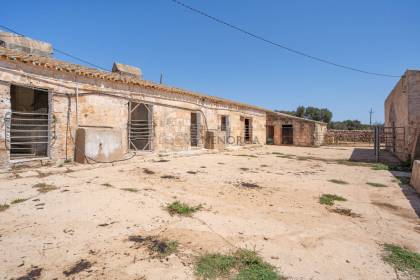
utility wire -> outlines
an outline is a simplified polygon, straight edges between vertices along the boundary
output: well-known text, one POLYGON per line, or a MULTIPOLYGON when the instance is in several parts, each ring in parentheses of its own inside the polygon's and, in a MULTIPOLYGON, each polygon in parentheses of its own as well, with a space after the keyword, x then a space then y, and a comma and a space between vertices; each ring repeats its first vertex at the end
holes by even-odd
POLYGON ((325 59, 288 47, 284 45, 265 38, 261 36, 229 23, 225 21, 208 14, 202 11, 177 0, 169 0, 178 5, 218 23, 226 26, 236 31, 240 32, 249 36, 253 38, 283 49, 298 55, 314 60, 319 62, 348 70, 354 71, 366 74, 384 77, 395 78, 402 77, 399 75, 393 75, 382 73, 367 71, 357 68, 341 64, 325 59))
MULTIPOLYGON (((70 53, 60 50, 56 48, 53 48, 54 51, 83 63, 108 72, 109 70, 83 59, 76 56, 70 54, 70 53)), ((27 37, 27 36, 12 29, 3 25, 0 25, 0 28, 11 32, 15 34, 23 37, 27 37)))

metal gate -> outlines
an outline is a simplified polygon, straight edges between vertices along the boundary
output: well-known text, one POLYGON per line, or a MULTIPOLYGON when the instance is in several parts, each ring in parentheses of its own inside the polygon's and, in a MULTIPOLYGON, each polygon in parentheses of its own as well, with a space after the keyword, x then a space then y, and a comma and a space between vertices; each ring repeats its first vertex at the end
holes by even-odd
POLYGON ((51 136, 50 124, 51 120, 48 113, 34 112, 23 112, 13 111, 11 112, 7 112, 5 116, 5 131, 6 147, 9 151, 10 157, 11 160, 36 158, 49 156, 49 148, 51 136))
POLYGON ((382 127, 376 126, 374 129, 374 150, 377 162, 379 158, 381 151, 385 150, 391 152, 395 154, 404 153, 405 143, 405 127, 382 127))
POLYGON ((293 125, 282 125, 282 144, 289 145, 293 145, 293 125))
POLYGON ((129 106, 128 134, 129 148, 135 150, 152 150, 153 136, 153 127, 152 123, 153 113, 153 109, 152 105, 148 104, 133 102, 129 101, 129 106))
POLYGON ((201 123, 200 118, 200 114, 195 112, 192 112, 191 114, 190 127, 190 142, 192 147, 198 147, 200 143, 200 125, 201 123))

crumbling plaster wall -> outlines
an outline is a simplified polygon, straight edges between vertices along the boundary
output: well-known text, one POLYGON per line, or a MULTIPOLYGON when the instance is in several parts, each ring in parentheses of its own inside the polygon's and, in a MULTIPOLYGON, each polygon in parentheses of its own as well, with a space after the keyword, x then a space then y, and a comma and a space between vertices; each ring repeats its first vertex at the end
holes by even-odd
MULTIPOLYGON (((245 108, 237 108, 230 104, 217 104, 210 102, 205 103, 201 98, 153 90, 131 85, 83 77, 70 73, 56 71, 18 62, 0 60, 0 124, 4 130, 3 122, 5 113, 10 110, 10 84, 47 89, 52 92, 52 137, 50 155, 53 160, 68 158, 72 160, 74 153, 73 146, 77 121, 80 126, 102 126, 120 129, 123 134, 123 141, 126 151, 128 140, 127 128, 128 114, 128 103, 130 99, 153 105, 153 124, 154 130, 153 147, 154 151, 171 151, 191 149, 190 142, 190 122, 191 112, 201 112, 201 138, 204 139, 206 128, 216 128, 220 125, 218 119, 221 114, 229 115, 233 135, 243 137, 243 122, 239 117, 244 116, 252 118, 254 134, 263 145, 265 141, 265 125, 266 119, 264 111, 253 110, 245 108), (76 87, 78 94, 78 117, 76 117, 76 87)), ((0 139, 0 159, 3 164, 8 158, 8 152, 4 147, 4 132, 0 139)), ((205 145, 201 142, 200 147, 205 145)))

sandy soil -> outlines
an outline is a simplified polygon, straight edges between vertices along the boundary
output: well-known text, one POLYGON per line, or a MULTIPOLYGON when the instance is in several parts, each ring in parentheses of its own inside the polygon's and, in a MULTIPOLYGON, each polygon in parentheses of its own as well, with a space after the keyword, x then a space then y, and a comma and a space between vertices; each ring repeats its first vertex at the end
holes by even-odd
POLYGON ((40 279, 67 278, 63 273, 82 259, 92 263, 91 267, 67 277, 77 279, 194 279, 194 258, 204 252, 227 252, 240 248, 256 249, 262 257, 292 279, 397 279, 394 269, 382 261, 381 243, 394 243, 420 252, 420 197, 409 187, 401 187, 390 172, 362 166, 350 166, 334 161, 338 159, 348 159, 358 153, 352 148, 333 147, 311 148, 268 146, 212 153, 196 152, 178 154, 140 156, 128 161, 112 164, 79 165, 75 164, 15 170, 9 173, 0 174, 0 204, 7 203, 11 207, 0 213, 0 279, 19 278, 36 267, 42 268, 40 279), (127 239, 130 235, 159 236, 180 242, 179 252, 164 259, 152 258, 146 249, 135 245, 127 239), (330 212, 326 206, 319 204, 319 195, 330 193, 345 197, 348 201, 336 202, 335 206, 348 208, 362 216, 353 218, 330 212), (163 207, 177 199, 192 205, 202 204, 204 209, 189 217, 170 216, 163 207), (44 182, 59 188, 46 193, 39 193, 33 185, 44 182), (258 184, 261 188, 245 188, 240 186, 241 181, 258 184), (389 187, 377 188, 367 185, 367 182, 382 183, 389 187), (344 180, 350 184, 344 185, 328 182, 332 179, 344 180), (25 202, 10 204, 16 198, 28 198, 25 202), (163 179, 162 175, 174 175, 175 179, 163 179), (277 153, 292 154, 300 157, 286 157, 277 153), (151 170, 156 174, 144 174, 144 168, 151 170), (122 190, 133 187, 137 192, 122 190))

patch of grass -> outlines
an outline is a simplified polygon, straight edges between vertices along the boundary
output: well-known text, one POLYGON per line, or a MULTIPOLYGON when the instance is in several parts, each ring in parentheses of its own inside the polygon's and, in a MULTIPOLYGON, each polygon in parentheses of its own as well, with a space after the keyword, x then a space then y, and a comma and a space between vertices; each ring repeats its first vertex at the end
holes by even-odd
POLYGON ((420 254, 403 248, 399 246, 391 244, 384 244, 383 247, 385 253, 383 257, 383 260, 393 266, 397 270, 406 272, 415 279, 420 279, 420 254))
POLYGON ((280 152, 272 152, 272 154, 277 155, 286 155, 284 153, 280 152))
POLYGON ((411 184, 410 183, 411 177, 401 176, 396 176, 397 179, 400 186, 407 185, 411 184))
POLYGON ((348 216, 354 218, 361 217, 361 215, 353 212, 351 209, 345 208, 333 208, 328 210, 331 211, 329 212, 336 213, 341 215, 348 216))
POLYGON ((231 255, 213 254, 206 254, 198 258, 195 271, 196 275, 202 278, 208 279, 226 278, 240 280, 281 280, 286 278, 280 275, 273 266, 266 262, 254 251, 244 249, 240 249, 231 255))
POLYGON ((10 206, 7 204, 0 204, 0 212, 7 210, 10 206))
POLYGON ((29 199, 20 198, 16 198, 18 199, 14 199, 11 203, 12 204, 16 204, 24 202, 29 199))
POLYGON ((181 201, 176 201, 171 203, 166 206, 166 210, 168 211, 170 215, 174 215, 189 216, 193 213, 201 209, 202 207, 201 205, 195 206, 189 206, 188 204, 180 202, 181 201))
POLYGON ((239 170, 245 171, 249 171, 249 168, 242 167, 238 169, 241 169, 239 170))
POLYGON ((379 183, 372 182, 368 182, 365 184, 375 187, 387 187, 389 186, 379 183))
POLYGON ((120 189, 126 191, 131 192, 138 192, 139 190, 135 188, 122 188, 120 189))
POLYGON ((175 253, 178 251, 178 242, 173 240, 161 239, 151 236, 144 237, 137 235, 135 236, 130 236, 128 239, 129 241, 137 243, 137 244, 146 245, 146 246, 152 255, 156 257, 163 258, 175 253))
POLYGON ((195 271, 196 275, 197 275, 205 279, 214 279, 222 277, 226 277, 230 275, 232 270, 236 265, 236 261, 235 257, 227 255, 217 254, 206 254, 202 256, 197 260, 197 262, 195 271))
POLYGON ((113 187, 113 185, 109 183, 103 183, 102 186, 109 187, 113 187))
POLYGON ((198 173, 195 171, 187 171, 188 174, 193 174, 193 175, 198 173))
POLYGON ((59 189, 55 186, 50 184, 42 183, 38 183, 34 185, 33 184, 32 188, 36 188, 40 193, 46 193, 51 191, 59 189))
POLYGON ((346 201, 346 199, 340 196, 339 196, 332 194, 323 194, 319 199, 319 203, 322 204, 331 206, 335 204, 333 203, 336 201, 346 201))
POLYGON ((327 181, 337 184, 340 184, 345 185, 350 183, 347 182, 342 180, 336 179, 331 179, 327 181))
POLYGON ((371 169, 374 170, 389 170, 389 166, 385 164, 381 163, 375 163, 374 165, 373 163, 371 169))

